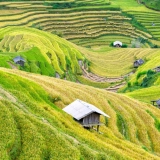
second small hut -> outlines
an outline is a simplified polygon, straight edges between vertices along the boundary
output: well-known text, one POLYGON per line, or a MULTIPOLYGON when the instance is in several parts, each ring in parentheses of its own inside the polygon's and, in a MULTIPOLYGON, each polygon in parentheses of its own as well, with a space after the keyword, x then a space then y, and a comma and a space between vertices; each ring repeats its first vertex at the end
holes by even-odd
POLYGON ((137 60, 133 62, 135 63, 133 64, 135 69, 136 68, 137 68, 144 63, 144 60, 140 59, 137 60))

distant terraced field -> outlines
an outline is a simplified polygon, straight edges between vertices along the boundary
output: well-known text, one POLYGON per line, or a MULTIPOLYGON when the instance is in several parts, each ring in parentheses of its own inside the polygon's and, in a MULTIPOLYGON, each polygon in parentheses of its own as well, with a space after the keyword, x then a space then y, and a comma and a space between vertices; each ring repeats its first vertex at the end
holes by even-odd
MULTIPOLYGON (((143 65, 139 67, 135 73, 135 74, 132 75, 130 79, 130 82, 133 83, 137 81, 137 78, 138 74, 139 74, 146 71, 147 72, 148 70, 152 70, 160 65, 160 51, 159 49, 155 49, 153 53, 146 56, 146 61, 143 65)), ((142 80, 142 79, 143 78, 139 79, 142 80)))
POLYGON ((134 69, 133 67, 133 63, 135 60, 140 58, 145 59, 146 57, 148 58, 154 56, 157 52, 157 54, 159 53, 159 49, 144 49, 146 48, 140 49, 139 48, 137 49, 130 48, 124 49, 114 49, 107 51, 99 51, 98 53, 98 50, 94 51, 90 51, 83 48, 79 48, 81 51, 90 62, 90 66, 89 67, 91 72, 95 73, 98 75, 106 77, 116 77, 123 76, 126 74, 130 73, 134 69))
POLYGON ((87 47, 91 47, 96 45, 100 45, 104 46, 108 45, 115 40, 115 36, 118 36, 118 40, 120 40, 129 45, 133 38, 142 37, 146 39, 150 38, 152 36, 132 26, 131 22, 131 18, 124 16, 123 15, 119 8, 114 7, 105 1, 97 1, 99 0, 93 2, 89 1, 80 1, 68 2, 62 1, 58 3, 56 2, 44 2, 40 1, 34 2, 0 2, 1 18, 0 22, 0 27, 11 26, 27 26, 41 29, 42 30, 57 34, 79 45, 87 47), (67 9, 62 5, 68 5, 74 5, 67 9), (63 8, 57 8, 61 6, 63 8))
POLYGON ((160 23, 159 19, 160 17, 160 13, 155 11, 149 12, 143 12, 137 11, 133 12, 135 11, 129 11, 131 12, 127 12, 129 13, 133 15, 134 15, 134 16, 137 20, 139 22, 147 28, 147 29, 153 36, 154 37, 158 40, 160 40, 160 23))
POLYGON ((160 85, 159 85, 160 83, 157 84, 157 85, 147 88, 141 89, 128 93, 125 94, 131 97, 139 100, 145 102, 152 104, 151 102, 152 100, 156 100, 160 99, 160 94, 159 96, 160 90, 160 85))

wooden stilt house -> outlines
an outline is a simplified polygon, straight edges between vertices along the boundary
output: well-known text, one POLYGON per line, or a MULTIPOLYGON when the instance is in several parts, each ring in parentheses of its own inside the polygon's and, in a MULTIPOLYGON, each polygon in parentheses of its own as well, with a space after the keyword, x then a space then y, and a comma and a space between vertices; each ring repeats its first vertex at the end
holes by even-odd
POLYGON ((99 126, 104 124, 100 122, 100 115, 102 115, 106 117, 110 118, 109 116, 99 109, 93 105, 85 102, 78 99, 76 100, 69 105, 64 108, 63 110, 67 113, 69 114, 77 121, 83 126, 86 128, 90 128, 94 126, 97 126, 97 131, 99 131, 99 126))

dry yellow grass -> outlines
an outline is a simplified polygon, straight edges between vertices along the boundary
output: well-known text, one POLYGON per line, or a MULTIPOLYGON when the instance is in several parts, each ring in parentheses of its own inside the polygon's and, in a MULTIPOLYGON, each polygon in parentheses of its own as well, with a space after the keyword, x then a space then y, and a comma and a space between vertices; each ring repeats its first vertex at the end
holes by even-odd
MULTIPOLYGON (((78 84, 44 76, 36 75, 23 72, 16 70, 9 70, 1 68, 1 72, 4 72, 15 75, 20 75, 20 77, 26 78, 38 84, 45 89, 45 91, 53 97, 60 97, 60 101, 55 103, 60 109, 64 107, 76 99, 81 99, 88 102, 93 104, 111 116, 108 123, 108 127, 103 126, 100 130, 104 133, 101 135, 94 134, 79 128, 79 125, 75 123, 70 116, 63 114, 58 113, 54 110, 49 107, 49 114, 62 122, 67 126, 68 130, 72 129, 75 135, 84 139, 88 139, 85 143, 90 146, 93 142, 92 146, 98 145, 103 146, 103 151, 108 150, 114 151, 114 153, 121 154, 127 159, 134 159, 138 160, 145 159, 159 159, 159 158, 144 150, 141 148, 146 148, 160 156, 160 146, 158 145, 160 142, 160 134, 156 128, 154 124, 154 119, 145 111, 148 110, 153 113, 156 117, 160 116, 159 110, 147 104, 141 103, 126 96, 118 94, 112 93, 102 90, 78 84), (125 123, 124 132, 127 132, 127 137, 120 133, 117 124, 117 114, 120 114, 123 118, 125 123), (125 140, 126 137, 129 140, 125 140)), ((76 141, 80 141, 76 137, 76 141)), ((102 121, 105 122, 105 121, 102 117, 102 121)), ((40 104, 40 106, 44 105, 40 104)))

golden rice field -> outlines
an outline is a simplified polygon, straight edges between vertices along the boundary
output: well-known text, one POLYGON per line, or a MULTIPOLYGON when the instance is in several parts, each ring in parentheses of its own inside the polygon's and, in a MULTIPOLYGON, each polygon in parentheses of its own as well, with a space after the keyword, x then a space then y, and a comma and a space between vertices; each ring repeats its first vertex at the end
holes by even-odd
POLYGON ((9 160, 10 159, 32 159, 37 160, 42 159, 78 159, 76 160, 82 159, 86 160, 91 159, 96 159, 100 160, 105 159, 119 160, 126 159, 134 160, 151 159, 158 160, 160 155, 160 133, 155 126, 155 121, 152 116, 159 118, 160 114, 159 110, 148 104, 134 100, 124 95, 113 93, 87 86, 53 78, 29 73, 11 69, 0 68, 1 77, 0 82, 1 86, 0 91, 0 106, 1 132, 0 151, 1 159, 9 160), (107 124, 99 128, 103 134, 99 134, 93 130, 89 131, 84 129, 69 116, 61 110, 61 109, 76 99, 80 99, 93 104, 108 114, 111 118, 106 122, 103 116, 101 120, 107 124), (58 97, 60 101, 53 101, 58 97), (121 116, 121 121, 117 118, 121 116))

